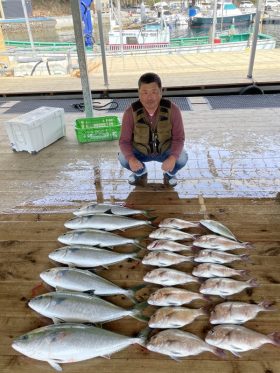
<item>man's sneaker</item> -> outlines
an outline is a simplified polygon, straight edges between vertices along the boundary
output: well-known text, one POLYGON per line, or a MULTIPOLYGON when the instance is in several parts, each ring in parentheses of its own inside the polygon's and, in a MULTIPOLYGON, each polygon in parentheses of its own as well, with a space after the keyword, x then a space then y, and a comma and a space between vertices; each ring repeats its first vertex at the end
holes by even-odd
POLYGON ((130 185, 139 186, 146 186, 147 184, 147 173, 144 174, 140 176, 138 176, 134 173, 133 173, 129 176, 128 181, 128 182, 130 185))
POLYGON ((175 175, 172 176, 166 173, 164 175, 164 185, 174 187, 177 185, 177 179, 175 175))

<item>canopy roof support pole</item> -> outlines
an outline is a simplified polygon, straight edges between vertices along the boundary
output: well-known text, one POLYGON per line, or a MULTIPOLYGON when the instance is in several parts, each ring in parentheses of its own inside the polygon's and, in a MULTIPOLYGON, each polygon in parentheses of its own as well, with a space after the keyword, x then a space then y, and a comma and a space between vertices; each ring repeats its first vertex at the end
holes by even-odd
POLYGON ((254 65, 255 56, 256 52, 257 42, 258 37, 259 27, 261 16, 262 11, 261 10, 263 4, 263 0, 258 0, 257 8, 256 13, 253 36, 251 49, 249 66, 248 71, 247 77, 250 78, 252 78, 253 69, 254 65))
POLYGON ((103 32, 102 13, 102 5, 100 0, 96 0, 96 6, 98 21, 99 36, 100 40, 100 44, 102 60, 103 72, 104 80, 104 84, 107 88, 109 84, 108 82, 107 65, 106 60, 105 45, 103 32))
POLYGON ((80 0, 70 0, 71 4, 71 8, 74 28, 75 38, 77 48, 78 60, 80 72, 81 80, 83 95, 84 103, 86 118, 93 117, 93 112, 91 92, 89 81, 86 56, 85 47, 82 24, 80 9, 80 0))

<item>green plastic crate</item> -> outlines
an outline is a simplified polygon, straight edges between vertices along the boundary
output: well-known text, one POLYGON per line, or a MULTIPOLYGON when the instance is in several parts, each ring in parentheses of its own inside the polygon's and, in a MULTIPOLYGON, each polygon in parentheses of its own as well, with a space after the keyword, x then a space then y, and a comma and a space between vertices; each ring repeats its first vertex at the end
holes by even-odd
POLYGON ((75 130, 77 139, 80 143, 91 142, 110 141, 119 139, 120 135, 120 130, 121 128, 119 118, 116 116, 103 116, 105 117, 86 118, 76 119, 75 130))

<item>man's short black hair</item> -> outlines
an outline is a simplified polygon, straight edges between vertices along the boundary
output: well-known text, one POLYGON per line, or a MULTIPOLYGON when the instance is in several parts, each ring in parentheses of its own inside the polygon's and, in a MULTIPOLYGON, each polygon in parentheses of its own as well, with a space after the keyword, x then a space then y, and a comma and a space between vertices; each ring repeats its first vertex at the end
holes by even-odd
POLYGON ((160 77, 156 74, 151 72, 147 73, 146 73, 141 76, 138 81, 138 88, 140 88, 141 84, 145 84, 156 83, 160 89, 161 87, 162 89, 162 85, 160 77))

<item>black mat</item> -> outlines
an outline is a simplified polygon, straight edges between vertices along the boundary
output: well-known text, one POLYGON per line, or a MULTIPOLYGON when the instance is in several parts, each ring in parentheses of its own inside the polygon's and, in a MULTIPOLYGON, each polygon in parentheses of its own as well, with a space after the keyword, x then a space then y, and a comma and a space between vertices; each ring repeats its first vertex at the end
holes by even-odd
MULTIPOLYGON (((0 111, 7 113, 23 114, 36 109, 42 106, 56 107, 64 109, 66 113, 78 113, 84 111, 84 107, 83 100, 75 99, 39 99, 41 100, 35 99, 31 100, 25 100, 17 102, 12 105, 10 100, 8 104, 6 101, 0 101, 0 111)), ((96 110, 111 114, 124 112, 127 107, 133 102, 137 100, 137 98, 118 98, 116 99, 111 99, 111 101, 94 99, 93 102, 93 108, 96 110)), ((191 110, 190 104, 187 98, 183 97, 168 97, 171 101, 178 105, 178 106, 182 111, 191 110)))
POLYGON ((280 108, 280 94, 262 94, 258 95, 250 95, 216 96, 206 96, 205 98, 209 105, 212 110, 227 109, 235 109, 268 108, 280 108))

